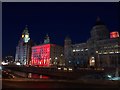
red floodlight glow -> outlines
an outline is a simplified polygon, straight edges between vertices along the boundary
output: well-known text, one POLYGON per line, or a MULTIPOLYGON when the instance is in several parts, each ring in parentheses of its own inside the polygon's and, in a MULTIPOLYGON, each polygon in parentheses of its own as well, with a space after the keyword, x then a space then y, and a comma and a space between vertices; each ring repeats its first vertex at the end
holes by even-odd
POLYGON ((116 31, 110 33, 110 38, 118 38, 119 37, 119 33, 116 31))
POLYGON ((50 44, 44 44, 46 45, 36 46, 32 47, 32 54, 31 58, 32 60, 31 65, 44 66, 48 67, 49 65, 50 67, 50 44))

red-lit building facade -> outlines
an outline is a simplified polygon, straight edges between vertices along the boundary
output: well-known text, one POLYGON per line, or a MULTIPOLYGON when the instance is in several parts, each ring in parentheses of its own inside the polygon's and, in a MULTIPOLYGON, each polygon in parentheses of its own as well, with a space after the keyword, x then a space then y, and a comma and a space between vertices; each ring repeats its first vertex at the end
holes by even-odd
POLYGON ((63 51, 63 47, 55 44, 50 44, 49 42, 49 38, 50 37, 46 36, 47 37, 44 41, 44 44, 39 45, 35 46, 32 47, 32 51, 31 60, 30 64, 34 66, 51 67, 49 66, 62 66, 66 64, 64 64, 63 51))

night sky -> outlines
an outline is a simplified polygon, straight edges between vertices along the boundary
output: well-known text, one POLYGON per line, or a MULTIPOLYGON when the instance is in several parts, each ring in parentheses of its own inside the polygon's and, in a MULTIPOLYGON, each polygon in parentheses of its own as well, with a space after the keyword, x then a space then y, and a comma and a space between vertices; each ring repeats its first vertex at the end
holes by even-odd
POLYGON ((90 32, 92 28, 95 24, 97 16, 99 16, 101 19, 107 26, 110 32, 112 31, 116 31, 116 30, 120 32, 119 17, 119 13, 118 3, 83 3, 79 2, 75 3, 51 3, 53 2, 47 3, 32 3, 14 3, 10 2, 8 3, 3 3, 2 15, 3 15, 2 22, 3 26, 2 35, 2 41, 3 57, 7 55, 11 55, 15 56, 15 53, 16 47, 23 31, 25 27, 25 25, 28 25, 30 36, 31 39, 38 44, 40 44, 40 42, 43 42, 45 36, 48 32, 48 34, 52 43, 58 44, 63 46, 65 37, 68 36, 70 36, 74 44, 75 43, 79 43, 86 42, 90 37, 90 32))

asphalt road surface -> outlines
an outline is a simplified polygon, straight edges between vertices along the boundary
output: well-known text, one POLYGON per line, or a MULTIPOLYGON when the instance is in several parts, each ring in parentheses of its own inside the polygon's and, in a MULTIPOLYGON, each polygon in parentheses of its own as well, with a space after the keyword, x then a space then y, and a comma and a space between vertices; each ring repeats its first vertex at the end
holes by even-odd
POLYGON ((15 89, 22 89, 26 88, 31 89, 48 88, 55 88, 53 89, 57 88, 55 89, 60 88, 84 88, 88 89, 87 88, 103 90, 105 89, 106 90, 120 90, 120 82, 116 82, 112 81, 108 82, 110 81, 107 81, 103 82, 105 81, 91 80, 92 81, 85 80, 81 80, 75 81, 77 80, 73 81, 75 80, 40 80, 34 79, 36 80, 30 79, 15 79, 17 80, 13 79, 6 79, 2 80, 2 88, 5 89, 10 89, 8 88, 15 89))

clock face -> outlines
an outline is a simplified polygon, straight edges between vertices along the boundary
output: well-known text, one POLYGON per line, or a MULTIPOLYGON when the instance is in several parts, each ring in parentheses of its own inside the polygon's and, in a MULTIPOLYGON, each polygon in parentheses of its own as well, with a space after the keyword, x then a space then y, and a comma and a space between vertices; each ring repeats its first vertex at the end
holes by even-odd
POLYGON ((25 35, 22 35, 22 39, 24 36, 25 35))
POLYGON ((25 34, 25 38, 28 38, 30 36, 26 35, 25 34))

